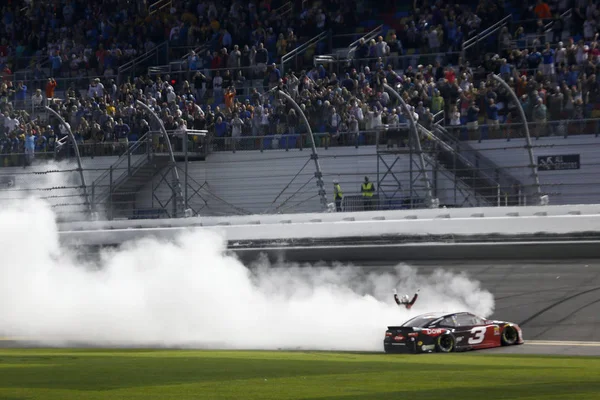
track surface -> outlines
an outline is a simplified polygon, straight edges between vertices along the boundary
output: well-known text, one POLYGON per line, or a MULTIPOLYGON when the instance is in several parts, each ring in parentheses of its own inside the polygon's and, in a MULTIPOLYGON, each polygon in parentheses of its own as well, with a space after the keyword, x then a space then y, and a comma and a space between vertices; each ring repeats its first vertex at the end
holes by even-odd
MULTIPOLYGON (((525 354, 588 355, 600 356, 600 259, 558 262, 531 262, 527 263, 501 262, 492 263, 486 262, 407 262, 413 266, 419 268, 420 273, 428 274, 440 267, 458 272, 463 271, 473 278, 481 282, 482 287, 493 293, 497 305, 492 318, 519 323, 524 330, 526 345, 482 351, 486 354, 505 353, 525 354)), ((375 269, 384 271, 395 267, 388 262, 382 263, 354 264, 371 271, 375 269)), ((28 346, 24 342, 0 340, 0 347, 28 346)))
POLYGON ((500 262, 496 263, 460 262, 453 263, 415 262, 410 264, 418 267, 422 273, 429 273, 442 266, 446 269, 466 272, 471 277, 481 282, 482 287, 493 293, 496 303, 495 311, 492 318, 519 323, 523 329, 526 341, 531 342, 525 345, 491 350, 484 353, 514 353, 584 355, 593 355, 600 356, 600 260, 572 260, 563 262, 532 262, 528 263, 500 262), (573 343, 562 345, 564 341, 589 343, 573 343))

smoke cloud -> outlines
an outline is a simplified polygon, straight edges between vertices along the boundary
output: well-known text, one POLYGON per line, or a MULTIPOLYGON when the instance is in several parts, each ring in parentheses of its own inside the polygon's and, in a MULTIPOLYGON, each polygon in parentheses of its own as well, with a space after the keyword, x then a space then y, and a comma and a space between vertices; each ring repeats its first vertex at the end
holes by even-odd
MULTIPOLYGON (((32 197, 44 200, 53 211, 57 217, 64 221, 81 220, 87 210, 82 188, 80 175, 77 169, 77 164, 74 160, 53 161, 55 160, 41 162, 35 159, 34 164, 26 168, 18 167, 0 168, 0 207, 32 197)), ((87 184, 91 184, 94 176, 87 173, 87 184)))
POLYGON ((75 342, 104 345, 175 346, 205 348, 350 350, 381 351, 386 326, 400 324, 418 314, 434 311, 470 311, 486 317, 493 313, 494 303, 492 295, 467 276, 440 269, 429 275, 421 275, 416 268, 401 264, 384 272, 348 265, 291 265, 283 262, 271 265, 266 260, 247 267, 227 252, 225 239, 216 234, 198 230, 184 234, 171 243, 145 239, 125 244, 116 250, 103 250, 97 260, 86 261, 75 251, 60 247, 55 216, 46 202, 28 198, 0 211, 0 334, 30 338, 42 343, 57 345, 75 342), (394 287, 402 294, 412 294, 420 287, 419 299, 410 311, 396 305, 392 296, 394 287))

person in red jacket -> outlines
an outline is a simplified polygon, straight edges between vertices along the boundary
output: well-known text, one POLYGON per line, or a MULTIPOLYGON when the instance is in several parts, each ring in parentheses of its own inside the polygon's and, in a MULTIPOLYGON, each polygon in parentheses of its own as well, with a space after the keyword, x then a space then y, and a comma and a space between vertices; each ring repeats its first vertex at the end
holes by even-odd
POLYGON ((419 288, 410 301, 409 300, 409 295, 407 294, 399 298, 396 289, 394 289, 394 298, 397 305, 404 305, 409 310, 416 301, 417 300, 420 289, 419 288))

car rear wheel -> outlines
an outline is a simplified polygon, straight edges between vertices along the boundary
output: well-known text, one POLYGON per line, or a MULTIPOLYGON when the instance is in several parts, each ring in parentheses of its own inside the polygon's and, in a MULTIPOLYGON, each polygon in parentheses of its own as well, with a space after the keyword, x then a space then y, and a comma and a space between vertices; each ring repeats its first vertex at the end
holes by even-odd
POLYGON ((453 351, 455 347, 455 340, 453 336, 448 334, 442 334, 438 339, 436 348, 437 347, 438 352, 448 353, 453 351))
POLYGON ((504 328, 501 338, 502 344, 502 345, 507 346, 516 344, 518 341, 518 334, 517 330, 513 327, 512 326, 508 326, 504 328))

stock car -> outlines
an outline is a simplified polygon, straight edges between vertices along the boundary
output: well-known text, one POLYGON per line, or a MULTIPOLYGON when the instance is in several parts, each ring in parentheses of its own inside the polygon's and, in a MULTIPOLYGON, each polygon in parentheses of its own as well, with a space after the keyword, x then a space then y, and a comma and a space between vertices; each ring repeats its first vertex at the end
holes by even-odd
POLYGON ((445 353, 523 344, 524 342, 521 328, 515 323, 493 320, 488 320, 467 312, 457 313, 428 313, 417 316, 409 320, 400 326, 389 326, 385 334, 384 349, 385 353, 426 353, 441 352, 445 353))

